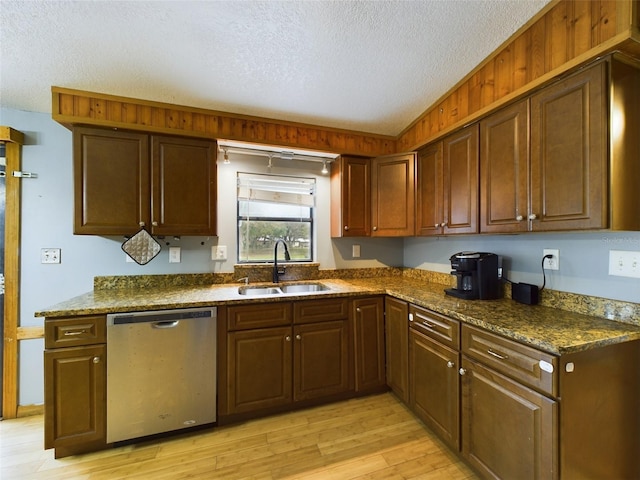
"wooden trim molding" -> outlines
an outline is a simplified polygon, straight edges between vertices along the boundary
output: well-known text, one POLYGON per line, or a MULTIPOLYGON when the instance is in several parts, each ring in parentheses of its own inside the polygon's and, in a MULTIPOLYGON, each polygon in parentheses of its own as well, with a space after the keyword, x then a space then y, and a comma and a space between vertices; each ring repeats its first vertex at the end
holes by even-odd
MULTIPOLYGON (((5 179, 6 191, 5 222, 5 288, 4 311, 3 352, 3 370, 2 415, 5 419, 17 417, 18 390, 18 341, 20 262, 20 217, 21 179, 8 174, 5 179)), ((21 167, 21 147, 24 142, 24 135, 20 132, 9 127, 1 126, 0 131, 0 141, 5 142, 6 154, 6 172, 19 171, 21 167)))
POLYGON ((28 340, 35 339, 44 338, 44 327, 40 326, 31 326, 27 327, 18 327, 16 335, 18 341, 23 340, 28 340))
POLYGON ((116 128, 212 139, 225 139, 346 154, 376 156, 393 153, 396 149, 395 137, 283 121, 175 105, 70 89, 52 86, 52 118, 67 127, 75 124, 94 125, 116 128))
POLYGON ((562 0, 550 3, 539 15, 535 17, 417 119, 398 137, 398 150, 403 151, 414 150, 469 123, 517 98, 526 94, 543 83, 599 56, 618 49, 637 56, 638 49, 631 39, 637 34, 640 21, 638 10, 638 0, 600 0, 584 1, 562 0))

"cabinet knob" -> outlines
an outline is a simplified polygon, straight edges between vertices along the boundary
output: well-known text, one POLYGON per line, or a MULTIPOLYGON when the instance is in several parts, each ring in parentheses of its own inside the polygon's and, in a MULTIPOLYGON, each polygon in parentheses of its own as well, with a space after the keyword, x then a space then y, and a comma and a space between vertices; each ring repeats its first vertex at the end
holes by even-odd
POLYGON ((537 215, 533 213, 531 214, 529 214, 528 217, 529 220, 533 220, 537 219, 537 215))
POLYGON ((516 220, 519 222, 523 220, 525 218, 521 215, 517 215, 519 216, 516 216, 516 220))
POLYGON ((286 341, 289 342, 291 341, 291 336, 287 335, 285 338, 286 341))
POLYGON ((297 334, 296 337, 297 340, 301 340, 301 335, 299 334, 297 334))
POLYGON ((443 222, 439 225, 441 225, 441 227, 447 227, 447 223, 445 222, 443 222))
POLYGON ((464 368, 460 368, 459 370, 459 374, 462 376, 466 374, 466 370, 464 368))
POLYGON ((447 368, 453 368, 455 366, 454 362, 450 361, 448 361, 447 364, 447 368))
POLYGON ((378 229, 377 225, 376 227, 375 225, 373 228, 373 231, 377 231, 378 229))
POLYGON ((349 228, 346 224, 344 227, 345 232, 346 231, 350 230, 349 229, 349 228))
POLYGON ((435 223, 434 227, 437 228, 441 225, 439 223, 435 223))
POLYGON ((94 364, 96 364, 100 363, 100 357, 96 356, 92 358, 92 360, 94 364))
POLYGON ((141 221, 140 223, 139 221, 139 226, 142 227, 144 227, 145 226, 145 222, 141 221))
POLYGON ((356 310, 357 313, 361 313, 361 308, 359 307, 357 307, 356 310))
POLYGON ((152 224, 152 226, 158 226, 158 222, 157 221, 153 221, 152 224))

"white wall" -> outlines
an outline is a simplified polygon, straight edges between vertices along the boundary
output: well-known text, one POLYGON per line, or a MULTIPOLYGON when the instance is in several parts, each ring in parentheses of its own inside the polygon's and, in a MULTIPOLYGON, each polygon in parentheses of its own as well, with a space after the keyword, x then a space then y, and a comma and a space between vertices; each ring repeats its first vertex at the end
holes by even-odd
POLYGON ((543 282, 541 263, 544 248, 554 248, 560 251, 560 269, 556 271, 546 271, 546 287, 556 290, 640 303, 640 279, 612 276, 608 275, 609 250, 621 250, 640 251, 640 232, 607 232, 597 233, 582 233, 536 234, 446 237, 428 239, 406 238, 404 242, 404 266, 450 273, 449 257, 456 252, 465 251, 477 251, 492 252, 503 256, 503 271, 506 277, 512 281, 525 282, 542 286, 543 282))
MULTIPOLYGON (((33 317, 34 312, 91 290, 94 276, 175 273, 232 272, 236 252, 236 229, 235 180, 237 170, 266 173, 266 158, 230 155, 231 165, 218 164, 218 237, 184 237, 179 240, 167 237, 163 243, 182 247, 182 263, 168 264, 168 249, 164 248, 158 257, 145 266, 125 262, 125 255, 120 248, 122 237, 73 236, 72 133, 45 114, 0 109, 0 125, 9 126, 26 134, 26 144, 23 148, 23 170, 39 174, 37 179, 24 179, 22 192, 21 297, 20 326, 42 325, 42 318, 33 317), (40 248, 55 247, 62 249, 62 263, 58 265, 40 264, 40 248), (229 261, 217 262, 210 260, 211 245, 227 245, 229 261)), ((640 232, 502 236, 475 236, 433 239, 376 239, 366 238, 330 240, 329 178, 319 173, 320 165, 294 161, 288 168, 277 160, 272 173, 314 175, 317 179, 318 193, 316 213, 316 258, 322 269, 391 266, 405 266, 449 272, 449 255, 462 250, 479 250, 495 252, 504 256, 507 275, 514 280, 541 284, 539 265, 543 248, 560 248, 560 270, 548 276, 548 286, 554 289, 631 301, 640 302, 640 280, 607 276, 608 249, 640 250, 640 232), (353 244, 361 245, 361 259, 350 258, 353 244)), ((43 403, 43 340, 21 341, 20 354, 19 405, 43 403)))

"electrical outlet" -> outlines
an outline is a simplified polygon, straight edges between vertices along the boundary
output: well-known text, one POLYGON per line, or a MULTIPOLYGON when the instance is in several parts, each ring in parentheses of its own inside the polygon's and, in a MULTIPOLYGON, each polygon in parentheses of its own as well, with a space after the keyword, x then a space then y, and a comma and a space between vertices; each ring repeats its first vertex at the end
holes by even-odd
POLYGON ((543 264, 543 268, 546 270, 559 270, 559 249, 543 249, 543 256, 552 255, 552 258, 545 258, 543 264))
POLYGON ((169 247, 169 263, 180 263, 181 261, 181 247, 169 247))
POLYGON ((223 245, 220 245, 216 246, 212 246, 212 254, 211 259, 214 260, 222 261, 223 260, 227 260, 227 247, 223 245))
POLYGON ((41 248, 41 264, 61 264, 61 248, 41 248))
POLYGON ((630 251, 621 251, 611 250, 609 253, 609 275, 636 278, 640 278, 640 252, 630 251))

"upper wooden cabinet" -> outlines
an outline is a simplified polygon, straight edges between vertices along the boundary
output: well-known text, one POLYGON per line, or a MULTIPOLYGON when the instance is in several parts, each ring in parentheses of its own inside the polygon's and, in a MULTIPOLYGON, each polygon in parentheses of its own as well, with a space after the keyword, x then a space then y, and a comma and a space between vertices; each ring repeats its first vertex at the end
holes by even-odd
POLYGON ((417 211, 416 220, 416 234, 420 236, 441 234, 444 226, 444 213, 443 204, 444 200, 443 189, 443 146, 442 142, 436 142, 419 151, 417 157, 416 173, 417 177, 416 206, 417 211))
POLYGON ((371 219, 372 229, 371 236, 389 237, 394 236, 413 236, 415 231, 415 178, 414 174, 415 166, 415 153, 404 153, 374 158, 371 162, 372 198, 371 204, 372 214, 371 219))
POLYGON ((463 233, 478 233, 478 168, 479 164, 478 125, 474 124, 448 136, 441 141, 426 147, 418 153, 417 182, 418 186, 417 201, 418 205, 417 228, 418 235, 429 235, 463 233))
POLYGON ((123 235, 136 233, 143 226, 151 233, 161 235, 216 235, 216 142, 173 137, 157 136, 107 129, 77 127, 73 130, 75 201, 74 234, 123 235))
POLYGON ((490 233, 511 233, 531 231, 553 231, 609 229, 616 230, 640 230, 640 198, 637 194, 637 185, 640 178, 640 165, 637 161, 640 150, 640 94, 640 65, 621 56, 613 56, 546 87, 531 96, 489 116, 480 123, 481 147, 481 182, 480 231, 490 233))
POLYGON ((566 79, 546 87, 531 97, 531 188, 530 231, 545 231, 579 229, 598 229, 607 227, 608 176, 607 171, 607 118, 606 63, 599 63, 566 79))
POLYGON ((491 115, 480 122, 480 168, 481 174, 480 231, 507 233, 528 231, 529 199, 529 103, 528 98, 491 115))
POLYGON ((331 165, 331 237, 340 237, 370 236, 371 194, 370 185, 371 181, 370 166, 370 158, 341 156, 331 165))

